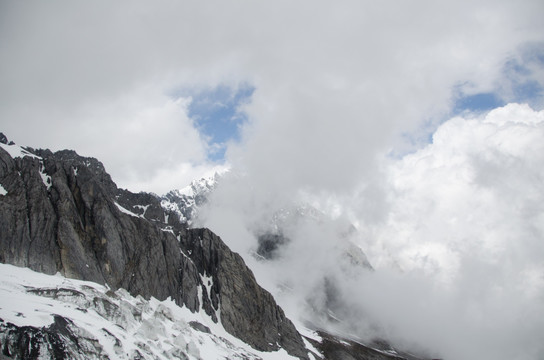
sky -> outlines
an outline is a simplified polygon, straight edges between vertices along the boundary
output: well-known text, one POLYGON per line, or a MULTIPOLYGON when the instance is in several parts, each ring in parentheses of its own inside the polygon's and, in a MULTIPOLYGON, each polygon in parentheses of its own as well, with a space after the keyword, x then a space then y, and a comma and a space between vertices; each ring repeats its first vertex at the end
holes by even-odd
MULTIPOLYGON (((53 1, 0 2, 0 130, 19 145, 58 150, 66 148, 100 159, 119 187, 162 194, 187 185, 191 180, 228 168, 236 174, 223 185, 203 221, 241 253, 254 246, 254 231, 278 209, 296 202, 310 203, 335 219, 345 218, 362 234, 358 242, 380 274, 355 287, 363 289, 370 283, 384 296, 352 305, 358 310, 395 316, 371 319, 400 341, 431 345, 449 359, 485 358, 493 346, 499 359, 503 347, 488 344, 511 344, 518 353, 506 358, 532 359, 544 353, 534 334, 544 332, 543 316, 543 204, 542 113, 544 106, 544 5, 540 0, 504 1, 266 1, 158 1, 81 2, 53 1), (416 321, 406 315, 422 305, 421 293, 428 293, 440 324, 427 315, 417 330, 408 327, 416 321), (468 344, 461 349, 452 341, 463 329, 471 329, 460 338, 468 344), (383 300, 404 296, 407 309, 383 300), (406 296, 406 283, 422 290, 406 296)), ((309 225, 308 231, 294 230, 299 246, 328 252, 331 241, 309 225)), ((315 266, 315 281, 324 267, 315 266)), ((295 259, 284 269, 295 270, 295 259)))

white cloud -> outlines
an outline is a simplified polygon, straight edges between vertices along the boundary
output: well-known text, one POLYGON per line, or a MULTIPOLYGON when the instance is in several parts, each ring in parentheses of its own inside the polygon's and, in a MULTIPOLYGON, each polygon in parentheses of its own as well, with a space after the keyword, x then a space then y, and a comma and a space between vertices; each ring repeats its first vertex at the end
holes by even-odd
POLYGON ((544 111, 536 112, 525 105, 511 104, 474 119, 455 118, 441 125, 434 135, 432 144, 391 164, 390 176, 390 221, 373 228, 374 242, 368 242, 368 253, 379 270, 363 282, 362 294, 373 294, 362 301, 378 319, 383 313, 391 336, 433 345, 446 359, 498 358, 511 359, 537 359, 544 351, 538 335, 543 331, 544 296, 542 259, 544 255, 544 194, 542 190, 544 175, 544 146, 541 140, 544 135, 544 111), (389 267, 394 261, 405 271, 405 275, 385 276, 379 271, 389 267), (405 291, 406 284, 422 287, 416 292, 405 291), (394 258, 386 258, 385 247, 394 258))
MULTIPOLYGON (((541 167, 544 163, 544 146, 540 140, 544 133, 544 113, 533 111, 525 105, 511 104, 488 113, 484 118, 469 119, 455 118, 441 125, 433 136, 433 143, 393 165, 389 176, 392 180, 391 197, 391 228, 403 235, 394 237, 396 242, 402 241, 402 246, 411 249, 422 249, 417 239, 427 242, 445 244, 457 251, 471 252, 474 246, 482 252, 482 256, 493 258, 493 254, 504 251, 507 246, 532 239, 539 234, 534 232, 544 208, 538 204, 543 200, 541 167)), ((423 253, 420 258, 414 255, 406 258, 407 266, 413 261, 417 262, 424 258, 423 253)))
MULTIPOLYGON (((33 139, 30 143, 56 150, 65 148, 74 149, 81 155, 95 157, 102 161, 118 186, 135 191, 143 190, 164 193, 175 188, 183 187, 191 181, 211 171, 216 166, 206 161, 208 145, 205 139, 195 128, 192 120, 187 115, 187 109, 190 99, 181 98, 176 100, 161 94, 159 89, 144 87, 135 89, 115 99, 100 99, 86 102, 78 109, 65 118, 52 119, 50 114, 44 114, 34 129, 27 129, 28 134, 14 132, 20 136, 14 138, 18 143, 27 136, 33 139), (55 132, 48 136, 50 130, 55 132)), ((7 133, 11 137, 8 128, 7 133)))
POLYGON ((292 242, 284 247, 280 259, 269 263, 262 263, 246 256, 259 279, 271 290, 291 315, 308 316, 308 300, 324 306, 325 276, 334 280, 337 290, 347 305, 339 316, 347 319, 343 324, 329 325, 365 338, 383 336, 411 348, 420 348, 447 359, 529 359, 541 357, 544 352, 539 336, 544 330, 544 268, 541 261, 544 256, 544 142, 544 111, 536 112, 526 105, 510 104, 483 115, 447 120, 433 134, 433 143, 400 159, 383 158, 383 172, 371 180, 381 182, 381 186, 369 184, 345 197, 328 193, 293 192, 289 198, 280 193, 272 197, 248 176, 227 179, 216 192, 204 214, 203 222, 222 235, 233 248, 245 255, 256 248, 255 230, 267 227, 275 211, 299 200, 310 201, 316 206, 337 216, 337 222, 303 220, 283 230, 292 242), (354 276, 342 270, 341 232, 348 228, 344 219, 347 215, 358 223, 360 235, 351 238, 363 247, 377 271, 354 276), (382 214, 378 217, 373 216, 376 208, 382 214), (284 292, 286 285, 292 288, 292 292, 284 292))
POLYGON ((184 183, 171 183, 180 180, 190 181, 190 176, 195 176, 198 168, 212 168, 214 165, 206 165, 206 152, 207 144, 205 140, 194 127, 192 121, 187 115, 188 100, 182 99, 174 100, 146 90, 128 94, 113 102, 87 104, 87 108, 81 112, 77 126, 82 133, 86 134, 86 138, 71 145, 84 154, 90 154, 104 161, 107 168, 119 186, 137 190, 145 190, 159 192, 165 192, 177 187, 183 187, 184 183), (182 177, 170 177, 179 173, 182 177))
MULTIPOLYGON (((3 131, 23 145, 49 146, 48 139, 64 148, 79 140, 85 144, 86 133, 65 124, 78 122, 97 110, 87 107, 119 102, 137 88, 150 87, 156 91, 155 100, 175 88, 208 87, 248 83, 257 88, 247 109, 252 124, 245 130, 246 137, 241 149, 231 149, 229 153, 234 163, 243 158, 241 165, 263 180, 276 179, 268 185, 278 188, 306 186, 341 190, 357 183, 357 178, 371 173, 376 152, 392 146, 403 148, 397 141, 403 132, 417 130, 424 123, 436 124, 449 109, 453 88, 490 90, 501 76, 505 61, 524 43, 542 41, 541 2, 528 0, 521 3, 488 1, 435 3, 430 1, 400 2, 371 2, 343 1, 332 4, 321 2, 215 2, 211 5, 197 3, 95 2, 91 3, 37 2, 3 4, 1 41, 2 45, 0 98, 2 102, 0 115, 3 131)), ((122 164, 134 174, 142 173, 140 184, 147 178, 137 160, 122 159, 125 153, 109 152, 103 160, 107 163, 122 164)), ((126 142, 126 146, 145 142, 143 132, 126 142)), ((166 96, 152 106, 167 107, 170 99, 166 96)), ((155 146, 160 147, 163 139, 155 139, 155 146)))

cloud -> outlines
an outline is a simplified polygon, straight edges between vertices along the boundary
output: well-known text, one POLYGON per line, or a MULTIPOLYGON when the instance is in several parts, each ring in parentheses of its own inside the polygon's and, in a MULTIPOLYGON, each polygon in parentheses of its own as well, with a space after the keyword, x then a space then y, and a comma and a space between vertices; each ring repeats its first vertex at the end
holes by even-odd
POLYGON ((544 352, 539 336, 544 330, 544 268, 542 264, 544 253, 544 194, 542 190, 544 175, 544 111, 536 111, 523 104, 510 104, 485 114, 453 118, 441 124, 433 135, 432 143, 402 158, 381 157, 382 172, 374 179, 382 184, 357 189, 349 196, 300 192, 289 198, 280 194, 272 198, 250 181, 251 177, 233 174, 220 185, 203 214, 202 222, 222 235, 235 250, 243 254, 261 282, 271 290, 290 316, 317 320, 313 310, 330 309, 343 322, 331 323, 323 319, 321 325, 368 341, 378 337, 390 339, 398 346, 449 359, 531 359, 541 357, 544 352), (256 235, 264 229, 274 229, 272 219, 293 210, 293 201, 308 202, 335 217, 334 221, 314 215, 284 224, 282 232, 291 242, 281 247, 279 259, 267 262, 258 261, 249 255, 257 246, 256 235), (364 249, 375 270, 369 273, 349 266, 346 254, 346 240, 353 241, 364 249), (349 219, 358 226, 358 233, 349 232, 349 219))
POLYGON ((239 141, 239 130, 243 124, 247 119, 244 112, 240 111, 240 108, 249 101, 254 89, 246 85, 243 85, 236 89, 224 86, 219 86, 213 89, 206 89, 197 91, 181 90, 189 95, 191 99, 188 109, 188 114, 193 120, 196 127, 202 135, 206 137, 210 146, 208 153, 208 157, 213 160, 220 161, 224 160, 224 156, 225 150, 229 142, 239 141))
POLYGON ((74 149, 82 155, 95 157, 102 161, 118 186, 137 191, 143 190, 164 193, 175 188, 182 187, 193 179, 211 171, 216 165, 207 162, 208 142, 195 128, 192 120, 187 116, 187 108, 191 99, 173 99, 161 94, 157 89, 146 87, 135 89, 117 98, 88 101, 66 118, 52 119, 46 115, 40 118, 40 122, 30 129, 23 129, 20 124, 12 123, 6 131, 9 135, 11 128, 27 131, 27 135, 14 130, 18 136, 13 138, 19 143, 27 137, 35 139, 29 143, 57 150, 67 148, 74 149), (53 129, 54 133, 50 137, 46 136, 53 129))
POLYGON ((543 101, 544 85, 544 47, 544 43, 540 41, 538 42, 525 44, 520 47, 520 51, 510 57, 505 66, 505 76, 498 80, 501 92, 506 101, 514 101, 528 103, 533 107, 540 108, 544 105, 543 101))
MULTIPOLYGON (((91 3, 33 2, 3 4, 1 41, 2 47, 0 96, 2 103, 0 117, 4 131, 21 143, 36 146, 47 145, 31 129, 40 129, 40 136, 54 141, 60 147, 70 147, 74 138, 84 143, 86 135, 74 127, 68 136, 59 136, 59 130, 94 111, 89 107, 118 102, 138 88, 152 87, 155 99, 177 88, 210 88, 248 84, 256 88, 246 108, 249 122, 244 126, 242 146, 230 145, 226 156, 263 180, 275 179, 270 185, 280 188, 305 186, 338 190, 354 186, 359 178, 373 172, 375 153, 393 147, 403 149, 400 134, 418 131, 423 124, 430 124, 430 132, 449 111, 453 89, 478 92, 497 90, 497 81, 503 74, 505 61, 516 56, 520 45, 542 40, 541 1, 528 1, 516 4, 506 1, 453 2, 438 4, 427 1, 381 3, 345 1, 333 4, 309 2, 274 2, 263 4, 248 2, 215 2, 211 5, 162 1, 157 3, 95 2, 91 3)), ((146 176, 137 160, 125 161, 115 152, 109 152, 103 161, 128 166, 133 174, 142 173, 139 183, 145 182, 146 176)), ((161 107, 173 99, 163 96, 161 107)), ((163 139, 156 138, 155 143, 159 148, 163 139)))
MULTIPOLYGON (((435 235, 448 240, 436 239, 438 243, 451 243, 454 248, 464 247, 468 252, 472 243, 469 239, 478 242, 478 246, 485 246, 487 237, 492 240, 488 247, 483 247, 488 256, 501 249, 514 236, 530 235, 534 217, 542 212, 543 208, 537 205, 543 195, 540 190, 542 178, 539 169, 544 161, 542 144, 538 140, 543 134, 543 113, 534 111, 525 105, 511 104, 505 107, 493 110, 482 119, 455 118, 441 125, 433 136, 433 143, 413 154, 406 156, 391 167, 389 176, 392 181, 390 192, 396 206, 391 210, 392 228, 399 229, 403 235, 395 237, 403 239, 408 247, 413 237, 434 242, 435 235), (509 227, 509 231, 501 228, 502 224, 509 227), (421 214, 416 220, 412 214, 421 214), (499 239, 505 244, 499 245, 499 239)), ((414 243, 413 248, 419 247, 420 243, 414 243)))
POLYGON ((367 252, 377 271, 358 282, 363 306, 375 321, 381 321, 389 336, 407 341, 417 341, 420 345, 431 344, 446 359, 498 358, 511 359, 529 359, 542 357, 544 350, 538 336, 544 329, 541 315, 544 311, 544 268, 541 260, 544 255, 544 199, 543 184, 544 148, 540 139, 544 136, 544 111, 536 112, 526 105, 511 104, 475 118, 454 118, 441 125, 433 135, 433 143, 414 153, 391 163, 387 176, 389 180, 389 221, 372 228, 373 237, 368 239, 367 252), (401 267, 404 273, 396 274, 389 271, 393 264, 401 267))

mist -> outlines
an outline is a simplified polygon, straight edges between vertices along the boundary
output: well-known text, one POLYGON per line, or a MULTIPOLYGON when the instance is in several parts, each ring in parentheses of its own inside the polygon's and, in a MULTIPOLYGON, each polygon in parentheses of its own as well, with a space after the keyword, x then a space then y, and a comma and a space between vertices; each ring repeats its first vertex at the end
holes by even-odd
POLYGON ((402 157, 383 156, 374 176, 353 189, 352 196, 322 191, 315 193, 303 186, 297 191, 271 192, 264 182, 254 182, 250 171, 240 175, 233 171, 220 183, 201 215, 200 221, 221 235, 229 245, 242 254, 262 284, 272 292, 291 317, 364 342, 385 338, 400 348, 447 359, 536 359, 544 355, 540 333, 544 333, 544 241, 544 142, 544 111, 535 111, 526 105, 511 104, 488 112, 454 117, 441 124, 433 135, 431 143, 402 157), (275 259, 263 260, 254 255, 258 245, 258 235, 264 231, 274 231, 279 227, 289 242, 279 247, 275 259), (351 243, 363 250, 372 266, 373 271, 353 262, 351 243))

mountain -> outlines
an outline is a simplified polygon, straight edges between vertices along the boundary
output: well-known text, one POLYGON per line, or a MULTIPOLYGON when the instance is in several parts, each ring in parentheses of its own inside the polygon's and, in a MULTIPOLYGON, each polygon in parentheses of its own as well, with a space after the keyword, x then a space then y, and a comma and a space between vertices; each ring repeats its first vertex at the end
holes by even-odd
POLYGON ((177 212, 160 203, 165 200, 147 192, 137 194, 118 188, 97 159, 79 156, 76 152, 68 150, 54 152, 17 146, 0 133, 0 264, 0 359, 160 359, 167 358, 190 359, 318 359, 376 359, 411 358, 378 346, 369 346, 328 334, 299 329, 288 319, 271 294, 260 286, 240 255, 231 251, 218 235, 206 228, 189 228, 177 212))
POLYGON ((261 351, 276 351, 283 347, 289 354, 302 358, 308 358, 302 338, 269 293, 260 287, 240 256, 230 251, 220 238, 207 229, 188 229, 162 209, 157 199, 148 194, 134 194, 117 188, 98 159, 79 157, 74 151, 53 152, 1 144, 0 157, 0 183, 5 194, 0 197, 0 262, 25 267, 47 274, 59 273, 66 277, 104 284, 115 290, 122 288, 135 296, 152 297, 163 300, 169 297, 177 304, 195 312, 202 308, 216 322, 221 322, 226 331, 261 351))

